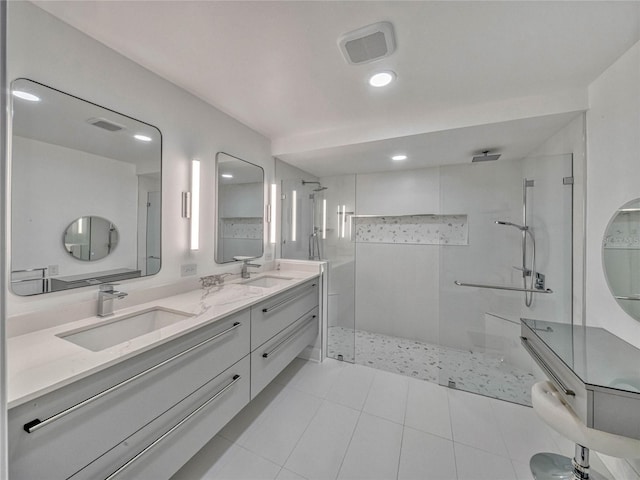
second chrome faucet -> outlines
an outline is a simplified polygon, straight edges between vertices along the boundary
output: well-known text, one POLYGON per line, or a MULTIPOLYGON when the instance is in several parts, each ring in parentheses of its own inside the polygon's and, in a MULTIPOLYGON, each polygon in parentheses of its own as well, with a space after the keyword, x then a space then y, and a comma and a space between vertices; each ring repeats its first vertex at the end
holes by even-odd
POLYGON ((99 286, 98 299, 98 306, 97 315, 100 317, 107 317, 113 315, 113 299, 122 299, 128 295, 127 293, 115 290, 114 289, 115 284, 106 283, 99 286))
POLYGON ((244 259, 243 262, 241 270, 241 278, 246 279, 250 278, 250 274, 248 270, 248 267, 252 267, 259 268, 262 266, 261 265, 248 262, 253 259, 244 259))

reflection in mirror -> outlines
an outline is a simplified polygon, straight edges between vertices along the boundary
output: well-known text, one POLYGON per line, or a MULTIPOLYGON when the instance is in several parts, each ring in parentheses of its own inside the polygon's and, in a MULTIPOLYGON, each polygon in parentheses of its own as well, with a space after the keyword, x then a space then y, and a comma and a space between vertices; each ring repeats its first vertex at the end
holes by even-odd
POLYGON ((627 203, 617 210, 610 222, 605 233, 603 243, 603 264, 608 284, 611 291, 619 305, 630 315, 640 321, 640 198, 627 203))
POLYGON ((119 236, 118 231, 114 224, 108 220, 100 217, 92 216, 85 216, 74 220, 67 228, 64 233, 64 246, 67 252, 76 259, 87 261, 94 261, 102 259, 114 251, 117 245, 119 236))
POLYGON ((233 257, 255 258, 263 255, 264 207, 264 172, 261 167, 219 151, 216 157, 217 227, 215 257, 216 263, 225 263, 239 261, 233 257))
POLYGON ((155 274, 160 270, 161 132, 155 127, 24 78, 12 81, 11 224, 11 282, 13 292, 19 295, 31 295, 155 274), (100 229, 104 231, 98 243, 81 238, 79 231, 90 232, 88 222, 94 225, 93 233, 100 229), (61 232, 66 232, 64 242, 60 242, 61 232), (108 219, 101 225, 97 218, 108 219), (79 219, 70 225, 70 219, 79 219))

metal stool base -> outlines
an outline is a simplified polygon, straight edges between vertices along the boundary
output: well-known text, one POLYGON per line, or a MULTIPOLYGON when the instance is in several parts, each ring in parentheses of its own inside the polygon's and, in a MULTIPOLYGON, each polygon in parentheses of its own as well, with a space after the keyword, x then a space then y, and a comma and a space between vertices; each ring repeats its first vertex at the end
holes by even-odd
MULTIPOLYGON (((571 458, 553 453, 538 453, 533 456, 530 461, 530 468, 535 480, 571 480, 575 479, 573 472, 573 466, 571 458)), ((589 470, 589 480, 606 480, 606 477, 591 468, 589 470)))

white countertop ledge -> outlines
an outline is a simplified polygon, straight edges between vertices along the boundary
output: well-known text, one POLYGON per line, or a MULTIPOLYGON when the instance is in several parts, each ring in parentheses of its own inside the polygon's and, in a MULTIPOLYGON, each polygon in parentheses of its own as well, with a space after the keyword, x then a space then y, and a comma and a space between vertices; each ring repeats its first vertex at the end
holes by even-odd
POLYGON ((244 285, 242 280, 227 282, 220 288, 216 287, 206 290, 201 289, 117 310, 117 299, 115 305, 115 316, 104 318, 93 316, 7 339, 8 393, 8 408, 12 408, 32 400, 188 333, 220 320, 318 276, 318 272, 287 269, 280 271, 274 270, 255 275, 251 279, 269 276, 284 278, 281 284, 268 288, 244 285), (57 336, 69 331, 114 320, 152 307, 162 307, 194 315, 171 325, 97 352, 86 349, 57 336))

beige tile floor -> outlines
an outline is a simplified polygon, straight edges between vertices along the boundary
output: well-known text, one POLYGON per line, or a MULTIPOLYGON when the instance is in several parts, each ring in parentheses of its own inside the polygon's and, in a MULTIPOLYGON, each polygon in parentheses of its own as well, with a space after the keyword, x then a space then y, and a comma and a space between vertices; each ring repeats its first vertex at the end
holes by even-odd
MULTIPOLYGON (((547 451, 569 455, 573 453, 573 445, 544 424, 530 408, 442 387, 436 384, 370 368, 329 359, 320 364, 296 359, 284 372, 243 410, 174 476, 172 480, 271 479, 360 479, 533 480, 527 463, 534 452, 547 451)), ((592 463, 602 472, 606 471, 597 458, 592 463)))

